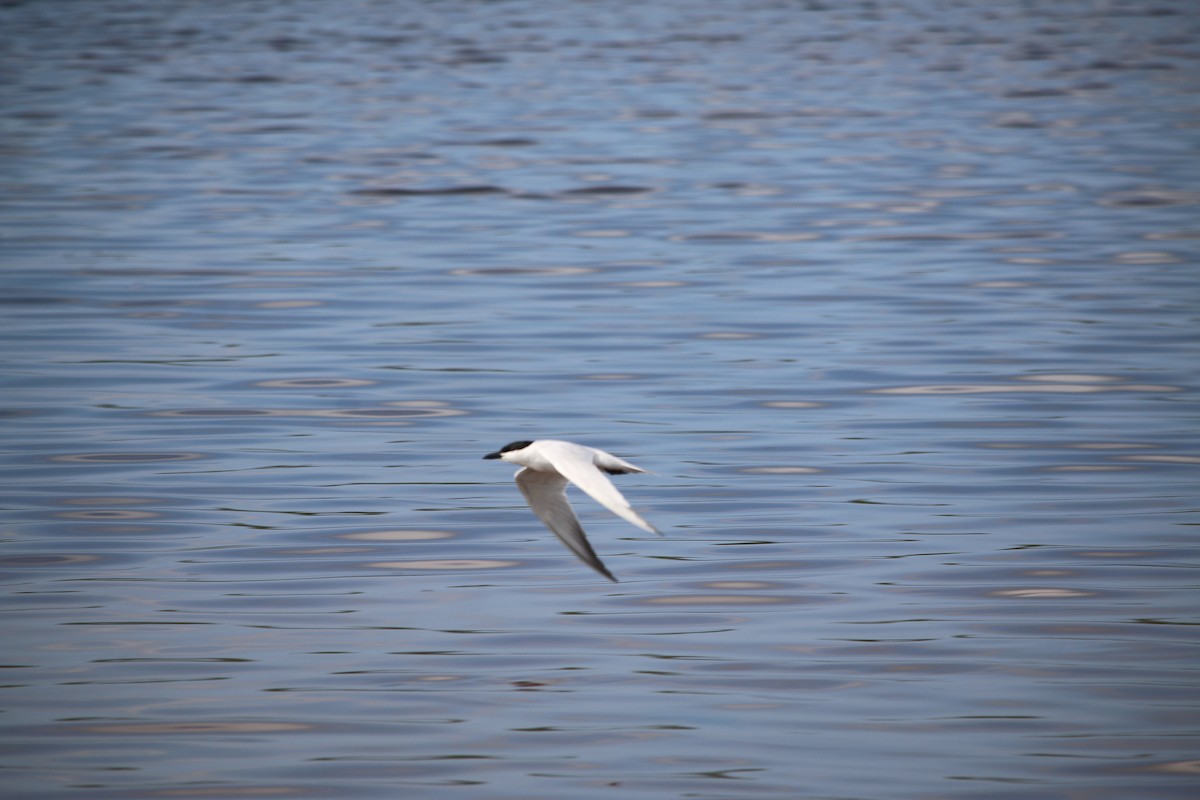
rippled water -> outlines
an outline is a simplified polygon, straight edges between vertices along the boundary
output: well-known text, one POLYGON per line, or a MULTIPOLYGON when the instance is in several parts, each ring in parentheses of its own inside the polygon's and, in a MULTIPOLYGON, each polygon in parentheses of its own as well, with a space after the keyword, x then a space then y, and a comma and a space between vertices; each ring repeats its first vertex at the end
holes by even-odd
POLYGON ((780 798, 1188 798, 1197 787, 1196 665, 1196 299, 1200 160, 1195 156, 1200 15, 1184 0, 785 2, 185 2, 28 0, 3 4, 4 453, 5 793, 15 798, 780 798), (524 507, 508 468, 479 458, 509 440, 560 437, 609 449, 656 473, 618 477, 624 493, 666 536, 645 535, 580 498, 575 505, 618 585, 578 564, 524 507))

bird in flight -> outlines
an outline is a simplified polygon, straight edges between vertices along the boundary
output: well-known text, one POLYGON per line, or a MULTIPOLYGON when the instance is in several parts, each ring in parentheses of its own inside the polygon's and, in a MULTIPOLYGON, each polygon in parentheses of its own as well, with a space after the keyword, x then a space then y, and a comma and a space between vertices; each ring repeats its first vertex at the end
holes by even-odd
POLYGON ((515 476, 515 482, 533 511, 550 530, 582 561, 613 582, 617 580, 594 552, 578 519, 566 497, 567 483, 573 483, 600 504, 618 516, 647 532, 658 533, 657 529, 637 514, 605 474, 645 473, 646 471, 602 450, 566 441, 545 439, 532 441, 515 441, 487 455, 483 459, 498 459, 522 466, 515 476))

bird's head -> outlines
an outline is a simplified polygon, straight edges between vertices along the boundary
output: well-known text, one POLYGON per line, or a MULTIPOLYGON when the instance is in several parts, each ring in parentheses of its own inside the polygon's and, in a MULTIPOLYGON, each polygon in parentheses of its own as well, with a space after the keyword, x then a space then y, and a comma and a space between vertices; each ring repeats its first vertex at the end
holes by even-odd
POLYGON ((532 441, 525 440, 508 443, 497 451, 483 456, 483 459, 492 459, 511 460, 510 454, 516 454, 533 444, 532 441))

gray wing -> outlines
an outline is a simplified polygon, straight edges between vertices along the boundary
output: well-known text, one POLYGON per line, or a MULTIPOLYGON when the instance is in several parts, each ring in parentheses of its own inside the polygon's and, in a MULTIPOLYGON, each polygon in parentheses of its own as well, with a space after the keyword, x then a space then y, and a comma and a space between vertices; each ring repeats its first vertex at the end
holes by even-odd
POLYGON ((583 562, 613 582, 618 582, 594 552, 566 496, 567 479, 561 475, 524 468, 516 473, 515 482, 533 511, 550 530, 583 562))

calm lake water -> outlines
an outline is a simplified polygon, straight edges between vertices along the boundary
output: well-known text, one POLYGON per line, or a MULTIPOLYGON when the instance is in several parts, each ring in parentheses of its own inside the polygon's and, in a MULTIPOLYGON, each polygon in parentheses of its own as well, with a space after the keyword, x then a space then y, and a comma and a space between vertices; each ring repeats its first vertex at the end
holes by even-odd
POLYGON ((27 800, 229 798, 500 800, 938 800, 1192 798, 1200 785, 1197 698, 1197 243, 1200 238, 1200 11, 1188 0, 607 2, 30 0, 3 3, 2 318, 4 345, 3 796, 27 800), (506 466, 480 458, 508 441, 543 437, 591 443, 654 472, 616 478, 629 500, 666 535, 643 534, 579 495, 575 504, 616 585, 576 561, 525 507, 506 466))

